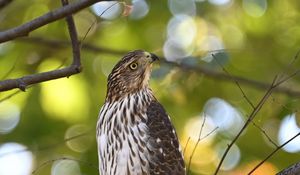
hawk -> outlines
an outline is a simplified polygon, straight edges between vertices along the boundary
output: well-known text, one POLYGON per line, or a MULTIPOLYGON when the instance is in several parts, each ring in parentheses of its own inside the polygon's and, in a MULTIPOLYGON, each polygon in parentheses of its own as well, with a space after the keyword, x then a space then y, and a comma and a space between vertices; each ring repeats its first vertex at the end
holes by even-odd
POLYGON ((152 91, 149 87, 148 83, 150 76, 152 63, 159 59, 156 55, 140 50, 136 50, 126 54, 115 66, 108 77, 107 92, 105 102, 100 111, 96 127, 99 163, 99 171, 101 175, 152 175, 156 174, 165 175, 182 175, 186 174, 185 166, 177 135, 171 122, 169 117, 163 107, 154 96, 152 91))

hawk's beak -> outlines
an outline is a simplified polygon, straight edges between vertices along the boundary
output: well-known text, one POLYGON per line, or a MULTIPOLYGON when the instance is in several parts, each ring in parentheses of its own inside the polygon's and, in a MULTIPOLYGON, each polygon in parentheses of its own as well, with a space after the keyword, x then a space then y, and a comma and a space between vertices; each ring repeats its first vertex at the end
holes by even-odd
POLYGON ((153 63, 155 61, 159 60, 159 57, 152 53, 150 53, 152 61, 150 62, 153 63))

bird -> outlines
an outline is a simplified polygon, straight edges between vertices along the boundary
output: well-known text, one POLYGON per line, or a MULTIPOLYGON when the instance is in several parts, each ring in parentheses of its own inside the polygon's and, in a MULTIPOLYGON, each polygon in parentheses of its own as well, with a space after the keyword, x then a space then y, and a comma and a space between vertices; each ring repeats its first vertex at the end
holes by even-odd
POLYGON ((107 91, 105 101, 100 110, 98 117, 96 129, 96 136, 98 152, 99 166, 99 173, 102 175, 186 175, 186 170, 183 155, 176 132, 172 124, 169 116, 162 105, 158 102, 149 86, 149 81, 152 69, 152 63, 160 59, 155 54, 140 50, 135 50, 126 54, 114 67, 108 77, 107 84, 107 91))

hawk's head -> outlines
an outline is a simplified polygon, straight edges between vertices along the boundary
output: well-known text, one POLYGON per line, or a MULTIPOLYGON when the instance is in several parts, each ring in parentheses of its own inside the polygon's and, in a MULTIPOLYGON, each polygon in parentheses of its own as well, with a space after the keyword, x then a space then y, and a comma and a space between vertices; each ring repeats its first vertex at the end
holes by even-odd
POLYGON ((107 93, 107 100, 113 101, 118 99, 122 97, 148 87, 148 82, 151 72, 151 66, 154 61, 158 60, 157 56, 151 53, 140 50, 136 50, 126 54, 115 66, 110 74, 108 78, 107 93))

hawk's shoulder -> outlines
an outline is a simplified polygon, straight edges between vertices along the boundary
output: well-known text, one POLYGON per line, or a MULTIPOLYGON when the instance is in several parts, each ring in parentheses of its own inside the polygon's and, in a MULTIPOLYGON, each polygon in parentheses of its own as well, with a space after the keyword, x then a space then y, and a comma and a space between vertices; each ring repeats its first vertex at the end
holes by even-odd
POLYGON ((161 174, 185 175, 185 166, 182 155, 180 146, 178 140, 177 135, 168 115, 162 105, 158 101, 154 100, 148 105, 147 111, 147 126, 149 130, 149 141, 148 143, 152 149, 150 153, 154 160, 150 161, 150 171, 154 174, 158 173, 161 174))

